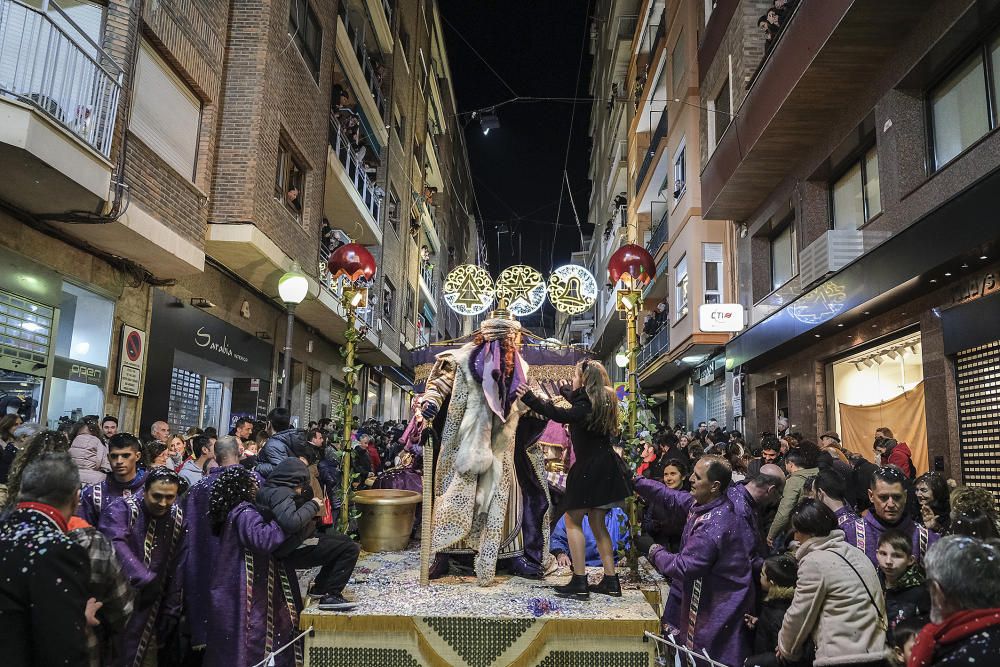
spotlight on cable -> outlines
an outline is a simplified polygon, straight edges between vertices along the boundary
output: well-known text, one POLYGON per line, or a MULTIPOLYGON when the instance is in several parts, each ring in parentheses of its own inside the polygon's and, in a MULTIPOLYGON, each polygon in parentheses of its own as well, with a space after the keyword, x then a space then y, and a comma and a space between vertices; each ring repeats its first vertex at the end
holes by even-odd
POLYGON ((490 109, 482 112, 480 115, 480 124, 484 134, 487 135, 491 129, 499 129, 500 125, 500 121, 494 109, 490 109))

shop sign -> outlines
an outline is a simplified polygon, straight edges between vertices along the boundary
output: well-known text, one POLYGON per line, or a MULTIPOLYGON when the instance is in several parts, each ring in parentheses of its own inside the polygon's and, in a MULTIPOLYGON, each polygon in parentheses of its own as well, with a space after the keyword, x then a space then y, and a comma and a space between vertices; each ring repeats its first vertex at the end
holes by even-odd
POLYGON ((699 319, 701 332, 738 332, 743 330, 745 326, 745 314, 742 304, 704 304, 699 307, 699 319))
POLYGON ((715 360, 710 361, 698 371, 697 378, 700 386, 706 386, 712 384, 716 378, 715 360))
POLYGON ((743 375, 733 375, 731 383, 732 407, 734 417, 741 417, 743 414, 742 387, 743 375))
POLYGON ((146 332, 128 325, 122 325, 120 341, 119 362, 115 393, 123 395, 138 397, 140 393, 146 344, 146 332))
POLYGON ((53 372, 53 377, 60 379, 103 387, 105 382, 107 368, 74 360, 57 355, 54 359, 53 372))
POLYGON ((992 270, 959 282, 952 289, 952 305, 957 305, 978 299, 1000 291, 1000 272, 992 270))

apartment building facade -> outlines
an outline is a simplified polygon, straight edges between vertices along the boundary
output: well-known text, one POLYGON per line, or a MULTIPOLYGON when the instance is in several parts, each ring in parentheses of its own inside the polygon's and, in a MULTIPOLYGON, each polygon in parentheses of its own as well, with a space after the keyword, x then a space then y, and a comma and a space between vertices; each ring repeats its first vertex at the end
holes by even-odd
MULTIPOLYGON (((653 258, 658 271, 645 293, 638 375, 641 391, 652 399, 654 416, 672 423, 689 424, 715 417, 722 423, 733 419, 726 396, 724 348, 731 334, 702 327, 701 307, 731 304, 735 298, 732 230, 728 222, 703 216, 699 178, 706 119, 699 113, 701 105, 696 54, 701 25, 700 2, 649 0, 639 3, 615 3, 609 12, 633 12, 631 35, 611 20, 609 34, 627 49, 613 74, 609 66, 595 67, 593 75, 617 91, 613 114, 596 136, 592 173, 595 183, 592 211, 613 211, 615 219, 606 224, 599 220, 591 257, 603 276, 609 256, 624 243, 644 245, 653 258), (613 132, 617 143, 605 146, 597 137, 613 132), (609 164, 616 179, 606 177, 609 164), (602 186, 613 183, 615 192, 602 186)), ((598 310, 595 348, 610 356, 623 348, 624 327, 614 310, 614 294, 608 292, 598 310)), ((598 124, 610 114, 595 104, 594 115, 598 124)), ((729 118, 724 108, 717 115, 729 118)))
MULTIPOLYGON (((418 344, 417 334, 399 336, 408 319, 400 307, 406 288, 418 288, 418 271, 399 268, 420 252, 415 240, 388 247, 388 126, 400 19, 408 2, 279 0, 251 5, 205 0, 27 2, 4 0, 0 8, 0 111, 4 118, 0 149, 5 172, 16 175, 0 186, 0 253, 12 268, 0 283, 6 334, 0 356, 0 392, 28 418, 50 426, 88 414, 116 414, 123 429, 145 434, 152 420, 167 419, 175 429, 213 426, 223 431, 240 415, 261 416, 275 405, 280 391, 285 310, 277 296, 277 279, 297 263, 310 280, 309 296, 296 310, 289 405, 300 423, 333 415, 343 394, 341 349, 347 324, 338 289, 324 268, 331 248, 352 240, 372 248, 380 266, 369 309, 361 315, 364 415, 396 419, 406 412, 407 373, 400 373, 401 351, 418 344)), ((457 244, 456 260, 466 260, 474 227, 466 217, 448 216, 437 223, 439 235, 457 244)), ((445 160, 468 172, 464 147, 458 142, 445 160)), ((469 193, 455 188, 445 194, 463 202, 469 193)))
POLYGON ((1000 227, 990 221, 1000 169, 996 76, 1000 53, 1000 6, 976 0, 865 3, 804 0, 782 16, 780 28, 766 45, 756 22, 771 3, 748 0, 705 2, 704 27, 698 46, 702 107, 709 107, 717 90, 729 81, 734 118, 707 142, 700 175, 704 216, 736 221, 740 300, 748 314, 748 328, 727 345, 726 366, 738 376, 745 432, 755 435, 787 426, 808 436, 837 430, 848 448, 870 456, 874 429, 885 425, 910 446, 918 471, 932 469, 1000 492, 993 466, 1000 437, 1000 401, 994 383, 1000 362, 1000 297, 996 296, 1000 227))

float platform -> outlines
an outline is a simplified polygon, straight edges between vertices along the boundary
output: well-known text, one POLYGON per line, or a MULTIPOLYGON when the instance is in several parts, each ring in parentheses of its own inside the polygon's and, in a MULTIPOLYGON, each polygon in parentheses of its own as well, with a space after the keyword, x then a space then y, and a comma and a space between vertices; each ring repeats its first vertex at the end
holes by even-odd
MULTIPOLYGON (((420 548, 399 552, 361 555, 345 594, 359 603, 351 612, 328 612, 306 607, 299 618, 302 630, 313 626, 314 632, 305 639, 306 667, 653 667, 657 646, 643 639, 644 631, 658 632, 659 616, 651 603, 659 598, 657 581, 643 582, 644 592, 632 585, 619 599, 595 594, 586 602, 555 598, 550 586, 568 581, 569 569, 560 569, 542 581, 499 575, 491 587, 478 587, 474 577, 451 576, 433 581, 426 588, 419 585, 420 548)), ((590 568, 592 582, 600 578, 600 568, 590 568)))

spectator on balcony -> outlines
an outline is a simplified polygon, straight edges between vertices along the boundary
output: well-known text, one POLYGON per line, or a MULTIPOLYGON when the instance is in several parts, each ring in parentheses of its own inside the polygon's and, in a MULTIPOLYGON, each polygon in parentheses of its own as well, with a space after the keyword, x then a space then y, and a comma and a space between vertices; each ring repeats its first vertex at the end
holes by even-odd
POLYGON ((293 184, 286 193, 286 200, 288 205, 297 211, 301 211, 301 202, 299 199, 299 188, 293 184))
POLYGON ((788 18, 793 12, 799 3, 799 0, 774 0, 773 4, 774 8, 778 13, 780 20, 782 26, 786 25, 788 18))
POLYGON ((778 31, 778 28, 770 22, 767 15, 763 15, 758 20, 758 27, 765 39, 764 52, 764 61, 769 56, 774 46, 778 31))

